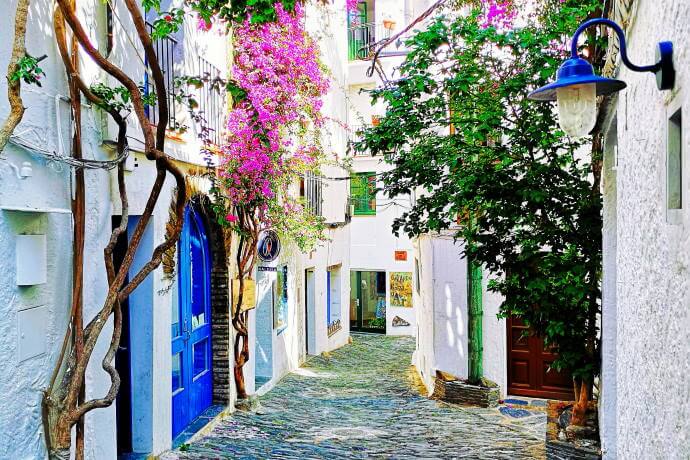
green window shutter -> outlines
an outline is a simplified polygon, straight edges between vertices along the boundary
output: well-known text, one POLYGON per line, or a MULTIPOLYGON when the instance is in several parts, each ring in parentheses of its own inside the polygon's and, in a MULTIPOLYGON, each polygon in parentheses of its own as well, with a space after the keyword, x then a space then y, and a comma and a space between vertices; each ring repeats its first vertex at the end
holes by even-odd
POLYGON ((376 178, 375 173, 358 173, 351 181, 351 197, 355 215, 376 215, 376 178))

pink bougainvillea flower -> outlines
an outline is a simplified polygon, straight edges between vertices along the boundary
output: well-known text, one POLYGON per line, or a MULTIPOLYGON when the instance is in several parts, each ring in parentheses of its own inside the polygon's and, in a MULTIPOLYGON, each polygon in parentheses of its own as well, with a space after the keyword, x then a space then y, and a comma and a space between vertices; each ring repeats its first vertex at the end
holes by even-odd
POLYGON ((485 11, 483 17, 483 21, 481 25, 483 28, 494 27, 497 29, 511 29, 517 15, 517 11, 513 4, 513 0, 484 0, 483 3, 485 11))
MULTIPOLYGON (((323 151, 315 140, 317 136, 303 134, 322 127, 324 118, 320 113, 323 97, 329 89, 329 81, 319 60, 319 47, 304 30, 304 10, 298 3, 293 14, 287 12, 278 1, 275 6, 278 19, 274 23, 253 24, 248 20, 236 26, 234 37, 234 53, 233 74, 234 82, 243 92, 243 97, 238 98, 228 116, 227 126, 228 142, 221 147, 218 172, 219 187, 230 205, 253 209, 264 227, 280 227, 286 230, 299 228, 297 215, 307 216, 290 195, 289 188, 300 175, 317 169, 323 151)), ((229 214, 225 219, 231 222, 229 214)))

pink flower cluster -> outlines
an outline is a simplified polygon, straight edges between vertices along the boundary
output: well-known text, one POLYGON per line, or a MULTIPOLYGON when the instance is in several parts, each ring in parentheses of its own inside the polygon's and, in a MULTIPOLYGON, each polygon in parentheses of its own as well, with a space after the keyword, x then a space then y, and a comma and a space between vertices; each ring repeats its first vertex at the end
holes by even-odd
POLYGON ((485 11, 486 11, 483 17, 482 27, 486 28, 490 27, 494 27, 497 29, 510 29, 513 27, 513 23, 517 15, 517 11, 513 4, 513 0, 483 0, 485 11))
POLYGON ((292 145, 291 131, 312 124, 320 125, 323 121, 320 112, 323 96, 330 86, 319 61, 318 47, 305 31, 303 25, 304 13, 301 6, 297 5, 294 14, 287 13, 278 1, 276 5, 277 22, 257 25, 246 22, 236 27, 234 34, 235 39, 233 75, 236 85, 246 93, 246 97, 236 102, 228 117, 229 142, 222 148, 221 166, 218 173, 226 196, 232 206, 254 207, 265 221, 270 219, 269 212, 278 201, 286 203, 287 190, 296 174, 310 167, 320 154, 320 150, 310 145, 292 145))
POLYGON ((357 11, 358 7, 358 4, 359 0, 346 0, 346 10, 349 12, 353 12, 357 11))

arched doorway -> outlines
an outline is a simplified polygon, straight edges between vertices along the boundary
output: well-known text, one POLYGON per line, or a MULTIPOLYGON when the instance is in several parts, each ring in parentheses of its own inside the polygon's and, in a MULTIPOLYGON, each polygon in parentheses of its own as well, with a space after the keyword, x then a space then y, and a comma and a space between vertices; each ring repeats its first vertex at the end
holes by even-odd
POLYGON ((172 430, 173 438, 181 432, 198 416, 213 403, 213 390, 211 326, 211 258, 207 230, 200 212, 191 203, 185 210, 183 227, 178 246, 178 303, 172 310, 172 430))

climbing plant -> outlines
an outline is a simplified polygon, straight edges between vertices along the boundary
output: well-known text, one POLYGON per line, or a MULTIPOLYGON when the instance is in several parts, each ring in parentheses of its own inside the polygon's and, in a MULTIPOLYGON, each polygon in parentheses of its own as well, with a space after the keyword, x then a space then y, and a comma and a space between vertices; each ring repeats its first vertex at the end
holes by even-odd
POLYGON ((308 172, 317 173, 324 156, 320 135, 324 120, 320 112, 323 96, 329 88, 329 83, 319 59, 318 46, 304 30, 304 9, 297 3, 290 12, 279 3, 275 3, 275 21, 257 24, 248 18, 235 27, 232 81, 227 86, 235 101, 228 122, 228 142, 222 146, 215 192, 217 196, 216 205, 223 223, 230 226, 240 237, 238 261, 239 295, 233 306, 233 323, 238 335, 235 345, 235 379, 239 397, 246 397, 243 368, 249 358, 248 327, 248 313, 241 310, 245 279, 251 278, 255 264, 259 234, 264 229, 271 228, 287 239, 294 241, 301 250, 311 250, 316 242, 323 238, 323 219, 296 196, 292 187, 301 176, 308 172))
MULTIPOLYGON (((359 147, 381 155, 394 167, 383 175, 384 192, 392 197, 418 191, 414 206, 394 222, 395 231, 414 235, 454 228, 457 238, 466 241, 464 252, 468 258, 483 265, 491 275, 489 289, 504 296, 499 315, 519 317, 559 355, 552 368, 572 372, 579 401, 572 422, 581 423, 593 379, 600 372, 597 315, 600 311, 601 235, 601 198, 599 192, 601 161, 600 133, 582 141, 570 139, 558 128, 553 107, 527 101, 528 92, 551 81, 565 55, 564 44, 583 19, 602 14, 600 0, 543 0, 532 2, 486 0, 482 2, 459 2, 407 41, 411 50, 400 69, 401 79, 371 92, 373 101, 384 103, 387 112, 378 125, 367 130, 359 147)), ((592 35, 584 47, 589 58, 597 65, 602 57, 601 41, 592 35)))

